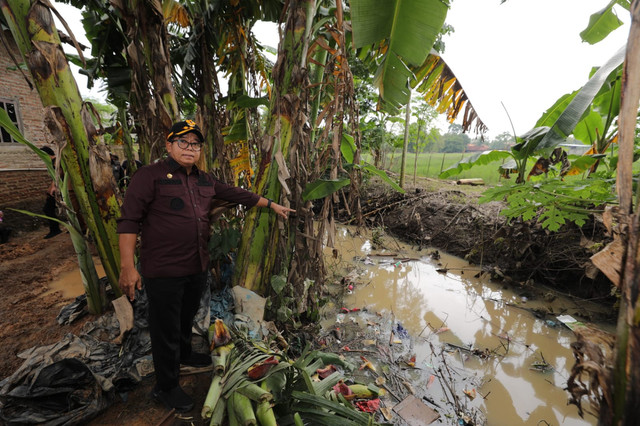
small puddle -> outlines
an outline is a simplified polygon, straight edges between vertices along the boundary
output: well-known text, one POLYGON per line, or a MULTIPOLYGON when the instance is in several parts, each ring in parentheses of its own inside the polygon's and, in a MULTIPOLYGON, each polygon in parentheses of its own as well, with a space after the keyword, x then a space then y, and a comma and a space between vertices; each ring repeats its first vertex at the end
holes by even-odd
MULTIPOLYGON (((77 268, 60 274, 57 279, 49 284, 49 290, 42 294, 41 297, 58 292, 60 292, 65 300, 74 299, 78 296, 85 293, 80 270, 77 268)), ((106 276, 102 265, 99 259, 94 258, 94 261, 98 276, 99 277, 106 276)))
MULTIPOLYGON (((568 394, 564 389, 574 361, 570 345, 576 338, 570 330, 556 321, 538 319, 530 312, 530 308, 549 309, 571 315, 600 307, 580 302, 579 307, 573 300, 559 296, 547 301, 528 300, 486 278, 475 278, 480 269, 459 258, 441 253, 438 260, 429 255, 435 250, 427 249, 417 252, 392 240, 388 250, 372 250, 370 241, 363 237, 353 237, 350 229, 340 228, 337 244, 344 262, 357 258, 358 283, 344 301, 346 308, 366 308, 370 312, 392 312, 394 317, 410 334, 416 358, 417 377, 412 377, 416 389, 427 389, 426 379, 433 367, 430 343, 437 347, 451 344, 446 363, 454 369, 476 377, 481 384, 476 398, 469 404, 484 413, 488 425, 596 425, 598 419, 588 414, 582 419, 573 405, 567 405, 568 394), (485 360, 455 347, 471 347, 491 350, 505 356, 490 356, 485 360), (543 361, 553 367, 553 371, 543 372, 535 370, 534 365, 543 361)), ((445 399, 442 395, 433 395, 434 399, 445 399)))

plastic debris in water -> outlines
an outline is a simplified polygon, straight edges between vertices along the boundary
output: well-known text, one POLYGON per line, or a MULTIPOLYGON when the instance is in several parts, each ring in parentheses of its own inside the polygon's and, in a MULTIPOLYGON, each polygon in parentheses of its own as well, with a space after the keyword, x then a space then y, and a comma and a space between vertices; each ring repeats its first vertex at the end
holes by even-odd
POLYGON ((429 388, 433 383, 435 379, 435 377, 434 375, 430 375, 430 376, 428 380, 427 384, 426 386, 428 390, 429 388))
POLYGON ((408 338, 409 336, 409 334, 407 330, 399 323, 397 323, 397 324, 394 330, 393 330, 395 334, 401 338, 408 338))
POLYGON ((416 356, 414 354, 413 357, 412 355, 407 363, 407 365, 411 367, 415 367, 416 360, 416 356))
POLYGON ((530 370, 537 371, 544 373, 548 372, 553 371, 553 367, 548 363, 545 361, 537 361, 533 363, 532 362, 530 369, 530 370))

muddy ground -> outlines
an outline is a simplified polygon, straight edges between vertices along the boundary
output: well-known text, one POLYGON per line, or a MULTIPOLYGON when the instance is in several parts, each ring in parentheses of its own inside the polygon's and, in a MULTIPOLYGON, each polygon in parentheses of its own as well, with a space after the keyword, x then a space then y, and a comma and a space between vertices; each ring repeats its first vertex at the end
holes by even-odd
MULTIPOLYGON (((569 227, 554 235, 530 224, 522 223, 506 226, 504 218, 499 215, 500 205, 496 203, 477 205, 480 189, 438 184, 425 179, 418 189, 411 187, 404 196, 379 186, 367 191, 362 203, 366 224, 423 248, 434 247, 465 258, 494 272, 495 277, 531 296, 536 297, 536 282, 545 282, 561 291, 608 304, 614 304, 609 297, 610 283, 599 273, 588 279, 590 249, 596 243, 607 242, 603 226, 596 221, 580 229, 569 227)), ((85 322, 94 319, 88 316, 70 325, 59 325, 55 319, 61 308, 70 302, 57 293, 47 294, 49 284, 62 273, 76 268, 76 257, 68 234, 64 233, 48 240, 41 238, 48 232, 43 228, 12 236, 8 242, 0 246, 0 286, 3 295, 0 301, 0 379, 7 377, 23 363, 16 354, 35 345, 44 345, 56 342, 68 333, 78 334, 85 322)), ((123 424, 158 425, 169 412, 148 399, 153 382, 146 378, 124 401, 119 396, 104 414, 91 422, 96 425, 118 425, 123 424)), ((188 393, 198 396, 195 409, 181 420, 171 420, 168 424, 200 424, 199 412, 210 380, 209 373, 184 376, 182 383, 188 393)))

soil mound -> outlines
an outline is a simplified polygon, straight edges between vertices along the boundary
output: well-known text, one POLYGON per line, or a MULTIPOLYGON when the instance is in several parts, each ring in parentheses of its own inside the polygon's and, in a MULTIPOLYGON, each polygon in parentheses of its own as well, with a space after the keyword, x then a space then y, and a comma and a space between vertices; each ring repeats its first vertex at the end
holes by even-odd
POLYGON ((571 223, 564 225, 559 232, 549 232, 533 221, 514 221, 510 223, 499 213, 505 205, 499 202, 477 203, 483 188, 458 186, 453 182, 446 182, 429 180, 418 187, 410 187, 404 195, 379 185, 365 186, 362 204, 363 216, 368 227, 380 227, 405 242, 417 245, 419 249, 429 247, 440 249, 463 258, 492 272, 494 279, 504 280, 506 284, 527 287, 527 291, 533 291, 541 285, 547 285, 557 290, 580 298, 600 300, 611 305, 615 300, 610 296, 612 284, 590 261, 590 257, 612 240, 606 233, 606 229, 599 218, 593 218, 581 228, 571 223))

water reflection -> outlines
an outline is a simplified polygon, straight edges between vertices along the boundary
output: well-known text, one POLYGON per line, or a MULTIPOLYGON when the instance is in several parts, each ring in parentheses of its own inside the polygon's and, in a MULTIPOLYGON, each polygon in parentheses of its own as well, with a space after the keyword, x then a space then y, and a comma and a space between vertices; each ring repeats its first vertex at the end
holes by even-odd
MULTIPOLYGON (((550 304, 543 301, 529 301, 485 278, 474 278, 481 271, 461 259, 442 254, 438 260, 431 258, 428 250, 415 252, 396 243, 393 250, 374 250, 365 237, 353 237, 348 230, 342 228, 339 249, 344 258, 359 257, 357 285, 345 301, 346 307, 366 307, 369 311, 392 312, 395 318, 412 335, 417 364, 423 368, 422 373, 413 373, 416 386, 426 386, 432 354, 430 343, 436 346, 450 344, 453 351, 446 355, 446 362, 454 370, 476 375, 483 383, 478 390, 480 396, 469 403, 485 412, 489 425, 588 425, 598 423, 594 417, 580 418, 575 406, 567 406, 568 395, 563 389, 574 361, 569 344, 575 339, 570 330, 535 317, 530 309, 550 309, 550 304), (468 348, 487 350, 495 355, 484 359, 469 353, 468 348), (546 363, 553 367, 549 372, 538 371, 533 366, 546 363), (397 258, 413 258, 418 259, 398 262, 397 258), (392 253, 398 256, 377 256, 392 253), (445 274, 437 269, 447 269, 445 274)), ((554 301, 554 312, 576 309, 575 302, 557 297, 554 301)), ((435 400, 444 398, 434 388, 435 400)))

